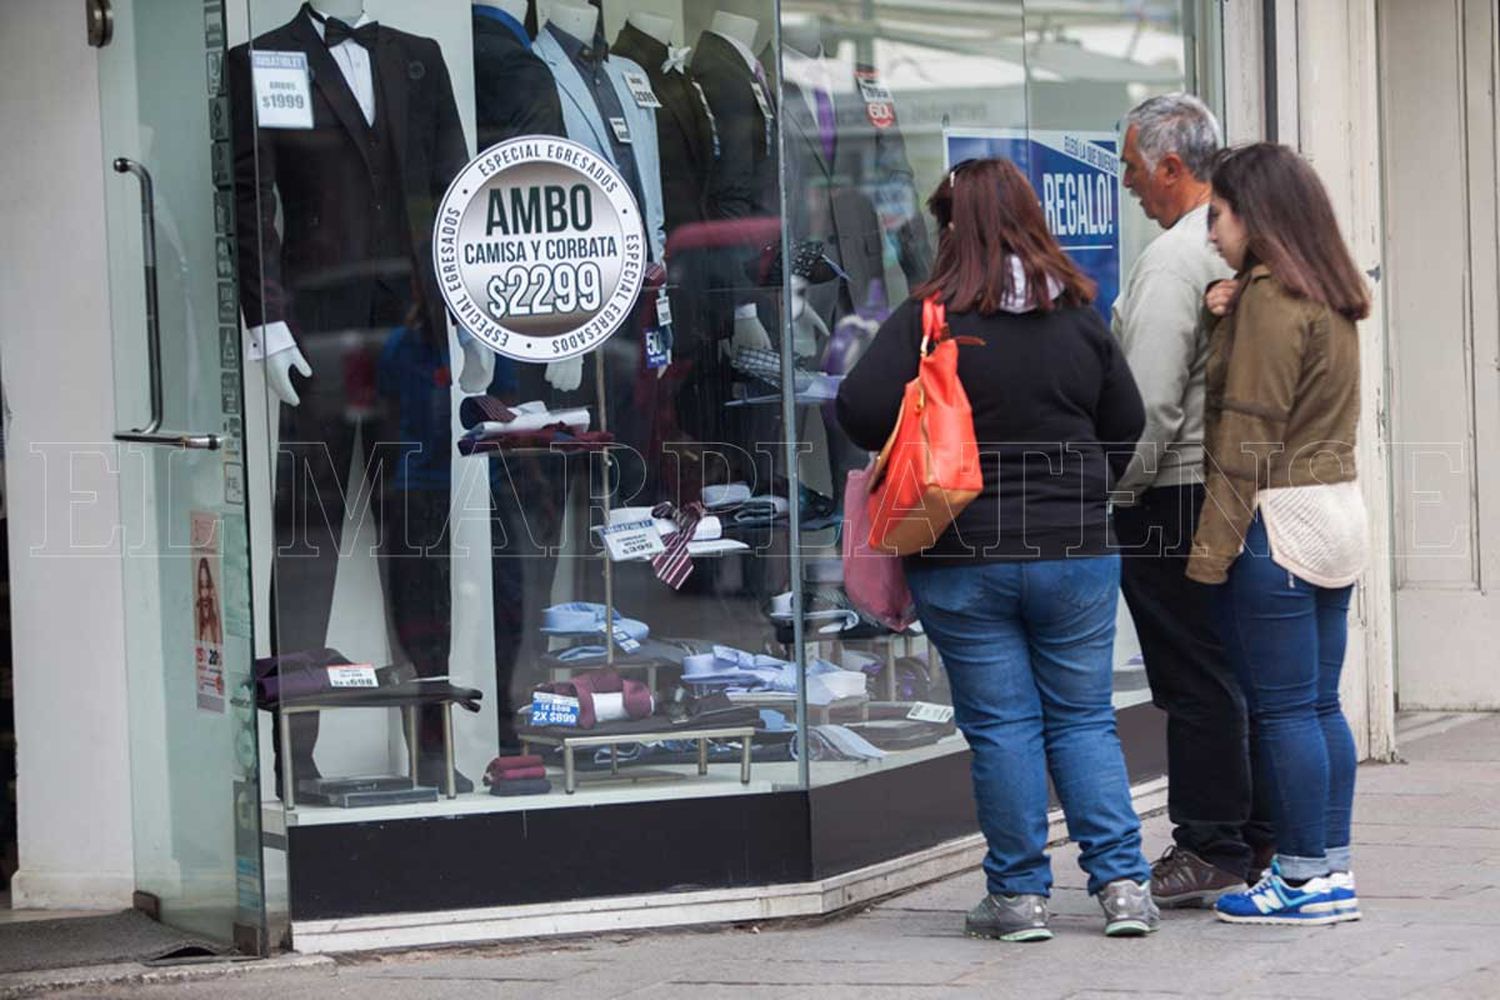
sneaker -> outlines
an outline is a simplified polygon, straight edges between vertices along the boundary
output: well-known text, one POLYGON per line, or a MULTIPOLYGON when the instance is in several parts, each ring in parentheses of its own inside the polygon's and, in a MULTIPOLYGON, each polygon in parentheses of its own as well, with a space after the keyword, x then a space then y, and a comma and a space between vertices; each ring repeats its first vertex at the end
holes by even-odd
POLYGON ((1193 852, 1174 845, 1168 849, 1152 866, 1151 893, 1154 903, 1163 908, 1210 906, 1224 891, 1244 885, 1242 880, 1210 863, 1193 852))
POLYGON ((1271 869, 1254 887, 1243 893, 1229 893, 1221 896, 1215 906, 1216 917, 1223 922, 1252 924, 1325 925, 1350 919, 1342 915, 1330 881, 1327 877, 1312 878, 1299 887, 1290 886, 1280 874, 1278 866, 1274 864, 1271 869))
POLYGON ((1053 935, 1048 925, 1048 915, 1045 896, 1035 894, 1003 895, 990 893, 966 915, 965 932, 971 937, 993 939, 1009 942, 1029 942, 1050 940, 1053 935))
POLYGON ((1361 918, 1355 882, 1352 872, 1333 872, 1327 877, 1336 906, 1339 922, 1355 921, 1361 918))
POLYGON ((1098 900, 1106 918, 1104 933, 1110 937, 1130 937, 1143 936, 1156 930, 1159 924, 1159 911, 1152 899, 1149 881, 1135 882, 1128 879, 1119 879, 1107 884, 1098 895, 1098 900))

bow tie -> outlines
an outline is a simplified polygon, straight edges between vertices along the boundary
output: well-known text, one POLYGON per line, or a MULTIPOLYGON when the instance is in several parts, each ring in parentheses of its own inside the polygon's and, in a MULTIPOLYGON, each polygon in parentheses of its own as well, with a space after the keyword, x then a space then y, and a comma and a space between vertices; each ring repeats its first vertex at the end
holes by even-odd
POLYGON ((680 47, 668 46, 668 57, 661 67, 663 74, 672 72, 685 73, 686 64, 692 48, 687 46, 680 47))
POLYGON ((368 49, 373 47, 377 37, 378 23, 373 21, 357 28, 352 27, 340 19, 329 17, 324 22, 324 39, 327 46, 333 48, 347 40, 351 39, 357 44, 368 49))

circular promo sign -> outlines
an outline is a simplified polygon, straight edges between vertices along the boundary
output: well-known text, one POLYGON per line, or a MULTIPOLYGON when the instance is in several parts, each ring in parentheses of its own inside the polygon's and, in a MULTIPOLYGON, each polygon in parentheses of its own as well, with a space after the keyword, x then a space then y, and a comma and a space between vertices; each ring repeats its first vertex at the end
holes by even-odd
POLYGON ((501 355, 523 361, 544 362, 586 354, 611 336, 627 318, 642 287, 647 256, 642 216, 628 185, 612 164, 584 146, 562 139, 533 136, 504 141, 476 156, 452 182, 438 209, 434 230, 434 265, 444 300, 460 325, 501 355))

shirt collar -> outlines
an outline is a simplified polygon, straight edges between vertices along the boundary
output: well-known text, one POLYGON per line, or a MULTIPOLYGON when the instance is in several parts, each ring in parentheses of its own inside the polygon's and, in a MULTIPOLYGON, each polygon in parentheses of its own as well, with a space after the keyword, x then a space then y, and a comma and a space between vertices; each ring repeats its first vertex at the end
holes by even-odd
MULTIPOLYGON (((316 12, 310 5, 305 4, 304 8, 313 27, 321 41, 325 36, 325 17, 316 12)), ((363 12, 358 20, 349 27, 356 28, 372 23, 374 19, 369 16, 368 12, 363 12)))
POLYGON ((533 41, 526 31, 524 25, 507 12, 499 8, 482 4, 477 4, 472 7, 474 15, 488 19, 502 25, 512 32, 524 47, 529 50, 532 46, 533 41))
POLYGON ((607 55, 607 47, 602 51, 597 52, 591 48, 583 41, 575 38, 555 25, 548 23, 546 28, 563 49, 570 60, 581 65, 598 65, 607 55))

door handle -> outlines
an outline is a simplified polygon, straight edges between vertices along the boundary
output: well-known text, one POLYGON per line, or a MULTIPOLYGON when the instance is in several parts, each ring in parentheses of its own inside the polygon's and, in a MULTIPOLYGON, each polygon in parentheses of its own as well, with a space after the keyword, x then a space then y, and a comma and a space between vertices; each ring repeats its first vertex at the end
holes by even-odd
POLYGON ((149 171, 139 162, 121 157, 112 162, 116 173, 130 173, 137 178, 141 191, 141 212, 143 267, 147 334, 150 420, 146 426, 113 435, 116 441, 166 445, 184 448, 217 450, 221 439, 215 434, 194 434, 161 430, 164 410, 161 363, 161 346, 154 208, 154 185, 149 171))

